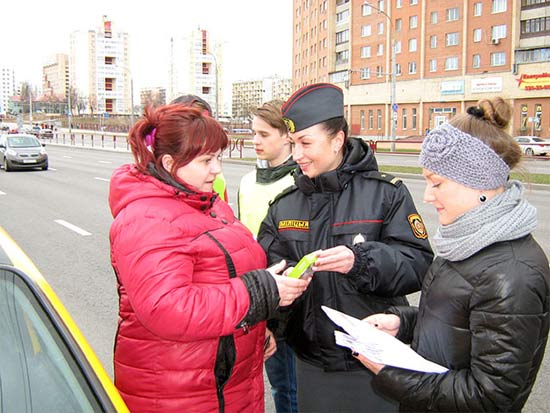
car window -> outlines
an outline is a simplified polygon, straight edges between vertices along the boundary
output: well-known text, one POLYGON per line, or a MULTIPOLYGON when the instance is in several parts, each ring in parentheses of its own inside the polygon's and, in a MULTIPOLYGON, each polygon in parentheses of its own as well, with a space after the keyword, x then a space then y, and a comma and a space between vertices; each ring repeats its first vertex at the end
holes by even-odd
POLYGON ((20 147, 37 147, 41 146, 40 142, 35 138, 30 136, 19 136, 17 137, 9 137, 8 140, 9 146, 13 148, 20 147))
POLYGON ((81 412, 98 412, 104 410, 92 392, 85 377, 64 343, 63 339, 32 291, 16 272, 9 267, 1 266, 0 271, 0 344, 0 405, 3 413, 50 412, 68 413, 81 412))
POLYGON ((544 140, 540 138, 536 137, 533 137, 533 141, 536 142, 544 142, 544 140))

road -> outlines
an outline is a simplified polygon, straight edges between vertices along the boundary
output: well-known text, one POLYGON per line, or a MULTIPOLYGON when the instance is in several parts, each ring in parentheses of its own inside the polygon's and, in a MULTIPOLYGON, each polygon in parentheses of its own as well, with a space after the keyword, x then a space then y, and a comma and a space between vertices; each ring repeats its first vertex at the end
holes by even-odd
MULTIPOLYGON (((0 223, 30 256, 57 293, 81 329, 107 370, 112 376, 112 346, 116 327, 118 307, 115 278, 110 264, 108 231, 112 220, 107 202, 109 177, 117 166, 132 161, 129 153, 47 145, 51 169, 47 171, 0 172, 0 223), (67 222, 87 232, 79 233, 66 227, 67 222)), ((550 257, 550 204, 548 200, 550 192, 534 189, 527 192, 527 197, 539 210, 539 225, 534 235, 550 257)), ((531 397, 524 412, 550 412, 550 402, 544 393, 550 386, 550 362, 549 351, 531 397)), ((437 225, 437 217, 432 208, 422 203, 423 180, 404 178, 427 225, 428 231, 433 234, 437 225)), ((224 174, 228 184, 230 203, 234 203, 239 178, 254 167, 251 163, 224 162, 224 174)), ((267 412, 275 411, 268 390, 265 395, 267 412)), ((410 298, 415 302, 418 296, 414 295, 410 298)))

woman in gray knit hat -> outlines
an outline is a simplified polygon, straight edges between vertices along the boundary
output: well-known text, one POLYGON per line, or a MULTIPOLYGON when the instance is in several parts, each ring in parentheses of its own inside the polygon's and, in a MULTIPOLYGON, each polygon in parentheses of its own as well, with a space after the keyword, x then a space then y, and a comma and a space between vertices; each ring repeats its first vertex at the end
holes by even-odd
POLYGON ((537 225, 536 209, 523 198, 523 186, 519 181, 509 180, 509 173, 521 160, 521 150, 506 131, 511 117, 511 108, 503 99, 484 100, 429 134, 423 144, 420 160, 427 185, 423 200, 437 208, 440 226, 432 239, 437 255, 424 280, 419 308, 392 307, 387 314, 378 314, 368 317, 367 321, 412 346, 420 355, 449 369, 445 374, 422 373, 378 364, 357 353, 352 354, 377 375, 373 382, 375 389, 400 402, 401 411, 443 411, 448 412, 487 411, 520 412, 533 386, 543 357, 549 329, 550 272, 547 258, 531 234, 537 225))

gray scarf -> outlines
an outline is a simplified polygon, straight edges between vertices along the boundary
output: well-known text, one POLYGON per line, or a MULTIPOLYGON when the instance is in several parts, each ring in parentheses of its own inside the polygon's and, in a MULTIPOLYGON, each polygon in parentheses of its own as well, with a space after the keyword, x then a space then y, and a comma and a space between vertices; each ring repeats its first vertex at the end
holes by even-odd
POLYGON ((461 261, 473 255, 484 248, 497 242, 518 239, 534 231, 537 224, 537 212, 535 207, 522 197, 524 189, 520 181, 509 181, 506 185, 506 190, 479 206, 465 213, 454 222, 448 225, 440 226, 432 240, 439 256, 450 261, 461 261))

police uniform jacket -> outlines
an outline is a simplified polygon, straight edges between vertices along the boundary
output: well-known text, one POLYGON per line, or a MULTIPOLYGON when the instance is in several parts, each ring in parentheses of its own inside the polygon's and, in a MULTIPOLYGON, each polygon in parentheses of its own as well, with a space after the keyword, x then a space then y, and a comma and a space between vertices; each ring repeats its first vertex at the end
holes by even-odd
POLYGON ((295 178, 296 185, 285 191, 274 200, 260 229, 258 240, 266 252, 270 265, 284 259, 292 266, 303 256, 313 251, 343 245, 350 247, 355 255, 354 266, 348 274, 332 272, 317 272, 307 290, 288 310, 287 339, 301 359, 328 371, 356 370, 365 368, 352 357, 350 351, 335 344, 334 334, 335 326, 320 308, 322 304, 359 318, 383 311, 392 305, 407 304, 405 295, 419 290, 425 273, 433 258, 426 231, 408 190, 399 180, 379 172, 372 152, 362 140, 349 139, 346 144, 344 160, 336 170, 325 173, 312 180, 298 171, 295 178))
POLYGON ((528 236, 516 240, 496 243, 485 248, 466 260, 454 263, 438 257, 428 272, 424 281, 419 309, 410 307, 390 309, 392 313, 400 314, 401 324, 398 337, 409 344, 412 338, 411 347, 424 357, 450 369, 446 374, 427 374, 390 367, 383 368, 373 381, 375 387, 384 394, 400 401, 402 411, 434 411, 481 412, 485 411, 520 412, 532 388, 543 357, 549 329, 550 281, 549 264, 543 252, 532 236, 528 236))

